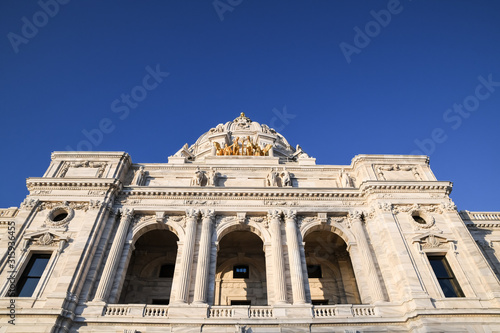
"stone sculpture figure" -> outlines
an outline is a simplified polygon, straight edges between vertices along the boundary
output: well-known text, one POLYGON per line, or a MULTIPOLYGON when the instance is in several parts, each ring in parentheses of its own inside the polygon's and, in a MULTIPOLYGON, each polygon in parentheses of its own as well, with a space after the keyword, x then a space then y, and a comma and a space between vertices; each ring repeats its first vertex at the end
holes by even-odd
POLYGON ((347 174, 343 168, 340 173, 341 183, 342 183, 342 187, 346 188, 347 187, 353 187, 352 183, 352 179, 350 177, 348 173, 347 174))
POLYGON ((196 169, 195 174, 192 179, 191 184, 193 186, 202 186, 204 178, 205 178, 205 172, 197 168, 197 171, 196 169))
POLYGON ((277 176, 278 174, 274 168, 268 173, 268 174, 266 178, 266 185, 272 187, 278 186, 277 185, 277 176))
POLYGON ((218 177, 218 173, 212 168, 211 167, 207 177, 207 185, 210 186, 216 186, 218 177))
POLYGON ((141 166, 135 173, 133 180, 132 179, 132 184, 135 185, 141 186, 143 183, 144 177, 145 175, 144 166, 141 166))
POLYGON ((284 187, 290 187, 292 186, 290 173, 285 169, 284 169, 281 174, 281 179, 283 188, 284 187))

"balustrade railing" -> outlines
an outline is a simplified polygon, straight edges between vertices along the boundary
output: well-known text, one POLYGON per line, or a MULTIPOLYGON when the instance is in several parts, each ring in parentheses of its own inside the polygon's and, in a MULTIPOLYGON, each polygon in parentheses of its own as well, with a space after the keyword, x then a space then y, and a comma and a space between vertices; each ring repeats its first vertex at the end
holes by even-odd
MULTIPOLYGON (((213 306, 208 309, 208 318, 274 318, 273 308, 269 306, 213 306)), ((376 316, 376 310, 374 306, 358 305, 349 306, 341 305, 317 305, 313 307, 313 314, 315 318, 325 318, 342 317, 346 316, 351 317, 361 317, 376 316)), ((142 317, 168 317, 168 305, 143 305, 143 311, 141 305, 114 305, 112 304, 105 307, 103 313, 104 316, 131 316, 135 315, 139 316, 142 311, 142 317)))
POLYGON ((235 311, 233 307, 229 306, 225 307, 221 306, 217 306, 216 308, 215 306, 210 308, 209 315, 210 318, 229 318, 234 317, 234 313, 235 311))
POLYGON ((269 307, 250 307, 249 310, 249 318, 272 318, 273 316, 273 309, 269 307))
POLYGON ((144 310, 143 316, 146 317, 167 317, 168 315, 168 306, 154 306, 148 305, 144 310))
POLYGON ((104 310, 103 316, 124 316, 128 315, 130 310, 128 306, 126 305, 107 305, 104 310))

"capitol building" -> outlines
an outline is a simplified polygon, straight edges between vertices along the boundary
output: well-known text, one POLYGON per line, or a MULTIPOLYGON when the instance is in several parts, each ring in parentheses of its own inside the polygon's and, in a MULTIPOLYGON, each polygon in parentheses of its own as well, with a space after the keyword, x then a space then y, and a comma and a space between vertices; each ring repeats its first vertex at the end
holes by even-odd
POLYGON ((320 165, 298 145, 294 145, 273 129, 242 114, 235 119, 211 128, 194 143, 183 145, 168 158, 168 163, 136 163, 126 152, 53 152, 44 176, 27 178, 29 194, 19 207, 0 209, 0 332, 136 332, 321 333, 332 332, 500 332, 500 212, 458 211, 450 198, 452 182, 437 180, 430 168, 428 156, 404 155, 356 155, 348 165, 320 165))

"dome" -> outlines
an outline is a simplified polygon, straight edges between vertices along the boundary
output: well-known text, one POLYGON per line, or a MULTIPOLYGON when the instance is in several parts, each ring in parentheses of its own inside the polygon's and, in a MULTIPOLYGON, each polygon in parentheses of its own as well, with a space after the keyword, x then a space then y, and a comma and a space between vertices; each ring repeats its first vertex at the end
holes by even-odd
POLYGON ((200 136, 194 144, 190 146, 186 143, 173 157, 183 157, 189 160, 193 161, 202 159, 207 156, 220 156, 226 158, 232 156, 272 156, 287 160, 294 160, 298 158, 307 158, 309 157, 298 145, 294 149, 284 137, 273 129, 266 125, 253 121, 242 112, 239 117, 224 124, 221 123, 207 132, 200 136))

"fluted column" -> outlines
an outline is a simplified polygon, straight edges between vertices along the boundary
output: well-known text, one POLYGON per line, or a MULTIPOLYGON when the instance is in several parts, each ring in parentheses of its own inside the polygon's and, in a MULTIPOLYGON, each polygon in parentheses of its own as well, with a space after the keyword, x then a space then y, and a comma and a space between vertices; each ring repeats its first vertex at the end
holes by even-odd
POLYGON ((194 303, 202 304, 207 303, 207 291, 211 254, 212 226, 214 215, 214 210, 202 210, 202 224, 201 237, 199 246, 198 261, 196 275, 194 298, 194 303))
POLYGON ((125 240, 127 236, 128 230, 133 217, 133 210, 124 209, 110 250, 100 280, 96 293, 94 297, 94 301, 101 301, 106 302, 112 285, 114 281, 114 275, 121 256, 125 240))
POLYGON ((379 279, 374 260, 371 253, 367 239, 367 236, 363 227, 362 223, 362 212, 355 211, 350 213, 348 218, 350 225, 356 237, 360 250, 362 256, 364 261, 364 265, 367 271, 368 282, 370 286, 370 290, 372 297, 372 302, 383 301, 384 297, 381 284, 379 279))
POLYGON ((271 236, 272 253, 273 257, 274 278, 274 282, 275 304, 286 304, 286 291, 285 268, 284 264, 282 243, 281 232, 281 211, 277 210, 270 210, 268 216, 270 225, 269 225, 271 236))
POLYGON ((192 266, 196 233, 196 225, 199 214, 199 210, 194 209, 190 209, 186 211, 186 218, 185 237, 182 249, 180 267, 176 268, 180 273, 177 280, 178 284, 176 290, 175 303, 188 303, 189 290, 192 266))
POLYGON ((290 273, 292 286, 293 300, 293 304, 305 304, 306 300, 304 282, 304 278, 302 270, 300 251, 297 234, 296 211, 290 210, 285 212, 286 232, 287 244, 289 259, 290 273))

